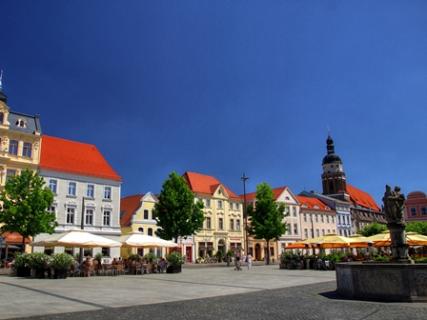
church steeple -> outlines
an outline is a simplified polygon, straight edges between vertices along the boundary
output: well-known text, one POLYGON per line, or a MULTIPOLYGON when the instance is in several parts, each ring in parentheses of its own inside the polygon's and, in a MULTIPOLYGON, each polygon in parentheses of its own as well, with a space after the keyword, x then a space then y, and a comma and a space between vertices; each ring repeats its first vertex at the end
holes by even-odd
POLYGON ((0 101, 5 102, 3 103, 7 104, 7 97, 3 92, 3 70, 0 70, 0 101))
POLYGON ((346 176, 343 168, 343 164, 341 158, 335 153, 335 149, 334 142, 330 134, 329 134, 326 141, 326 145, 327 153, 323 159, 322 163, 323 171, 322 178, 323 194, 333 196, 339 198, 346 199, 346 176))

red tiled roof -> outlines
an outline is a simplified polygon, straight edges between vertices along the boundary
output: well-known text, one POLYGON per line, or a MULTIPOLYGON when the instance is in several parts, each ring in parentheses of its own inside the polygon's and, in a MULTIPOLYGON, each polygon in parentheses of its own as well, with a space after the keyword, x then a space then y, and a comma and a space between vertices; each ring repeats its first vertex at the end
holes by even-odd
POLYGON ((331 209, 325 204, 317 198, 311 197, 300 196, 296 196, 297 199, 300 204, 302 209, 318 210, 323 211, 331 211, 331 209))
POLYGON ((135 194, 137 195, 133 195, 127 196, 121 199, 120 206, 121 211, 120 216, 120 223, 121 227, 124 227, 129 226, 131 221, 132 217, 141 204, 141 200, 144 195, 142 194, 135 194))
POLYGON ((186 180, 190 188, 193 192, 198 194, 213 195, 219 185, 222 185, 230 198, 236 199, 240 199, 234 192, 223 184, 217 179, 215 177, 198 173, 186 171, 183 176, 186 180))
MULTIPOLYGON (((22 244, 23 240, 23 239, 22 235, 16 232, 5 232, 2 234, 0 234, 4 239, 4 242, 6 242, 6 244, 22 244)), ((26 244, 30 243, 30 240, 27 238, 26 237, 25 242, 26 244)))
POLYGON ((372 197, 372 196, 365 192, 349 184, 347 184, 347 192, 350 196, 351 201, 357 205, 375 211, 380 212, 381 210, 380 208, 372 197))
MULTIPOLYGON (((287 189, 287 186, 281 186, 283 187, 279 187, 272 189, 275 201, 276 200, 277 200, 280 195, 287 189)), ((256 199, 256 192, 246 193, 246 200, 249 201, 255 201, 256 199)), ((241 197, 239 198, 244 199, 244 196, 242 195, 239 196, 241 197)))
POLYGON ((85 176, 89 176, 112 180, 121 181, 121 178, 105 159, 98 149, 93 145, 55 137, 43 135, 42 140, 40 167, 42 169, 68 173, 85 176))

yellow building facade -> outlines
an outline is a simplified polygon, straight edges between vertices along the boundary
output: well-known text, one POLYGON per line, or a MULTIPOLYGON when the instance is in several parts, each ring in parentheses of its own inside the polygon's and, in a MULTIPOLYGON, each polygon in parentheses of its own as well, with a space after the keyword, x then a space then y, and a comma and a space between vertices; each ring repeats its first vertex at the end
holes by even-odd
POLYGON ((0 91, 0 186, 3 188, 8 177, 16 175, 26 169, 33 170, 37 170, 40 161, 41 139, 41 131, 40 122, 38 116, 32 116, 11 111, 7 104, 7 97, 0 91))
POLYGON ((187 245, 185 252, 188 261, 195 261, 197 258, 215 255, 219 250, 225 255, 228 250, 236 251, 244 249, 244 231, 243 208, 241 199, 233 192, 214 177, 198 173, 190 172, 186 172, 184 176, 190 188, 197 199, 202 201, 204 205, 203 211, 205 218, 203 228, 192 237, 192 245, 193 249, 190 254, 190 247, 187 245), (192 255, 190 260, 188 254, 192 255))
MULTIPOLYGON (((133 233, 139 233, 156 237, 157 225, 154 214, 154 207, 158 200, 156 196, 153 193, 149 192, 145 194, 128 196, 121 199, 121 216, 120 220, 121 224, 121 231, 122 235, 133 233)), ((146 251, 122 247, 121 250, 121 256, 126 257, 132 253, 146 254, 149 250, 146 251)), ((165 254, 160 249, 155 252, 159 255, 165 254)))

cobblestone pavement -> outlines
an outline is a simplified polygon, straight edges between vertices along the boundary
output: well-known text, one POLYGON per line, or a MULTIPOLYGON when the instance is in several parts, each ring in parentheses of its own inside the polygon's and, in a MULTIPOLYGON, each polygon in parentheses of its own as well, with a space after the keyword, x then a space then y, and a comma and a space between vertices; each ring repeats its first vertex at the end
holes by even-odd
POLYGON ((335 290, 335 282, 327 282, 318 284, 270 290, 241 294, 158 304, 84 312, 38 317, 33 319, 76 319, 80 318, 91 319, 148 319, 152 320, 187 319, 234 319, 256 320, 267 319, 318 320, 322 319, 369 320, 385 319, 390 320, 405 319, 423 320, 427 319, 427 306, 423 304, 383 303, 342 300, 337 299, 332 292, 335 290))
POLYGON ((22 279, 4 276, 0 276, 0 319, 41 316, 34 319, 75 319, 81 317, 88 319, 270 319, 421 319, 427 319, 427 308, 425 304, 387 304, 367 302, 338 300, 333 294, 335 287, 335 273, 307 270, 279 270, 277 266, 262 266, 236 273, 230 268, 216 268, 184 269, 181 274, 157 274, 138 276, 75 278, 63 280, 48 280, 22 279))

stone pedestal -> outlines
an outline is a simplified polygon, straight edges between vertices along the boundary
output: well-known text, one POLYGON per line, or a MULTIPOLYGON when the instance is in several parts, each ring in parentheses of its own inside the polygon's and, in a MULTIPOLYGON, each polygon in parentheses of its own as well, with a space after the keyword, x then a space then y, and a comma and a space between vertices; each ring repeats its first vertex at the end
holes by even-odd
POLYGON ((388 223, 387 226, 389 230, 390 234, 391 245, 392 255, 392 261, 400 263, 410 263, 411 261, 408 254, 408 246, 406 242, 405 224, 401 223, 388 223))
POLYGON ((342 296, 353 299, 367 300, 388 301, 427 302, 427 264, 380 263, 353 263, 339 263, 336 265, 337 287, 337 293, 342 296))

